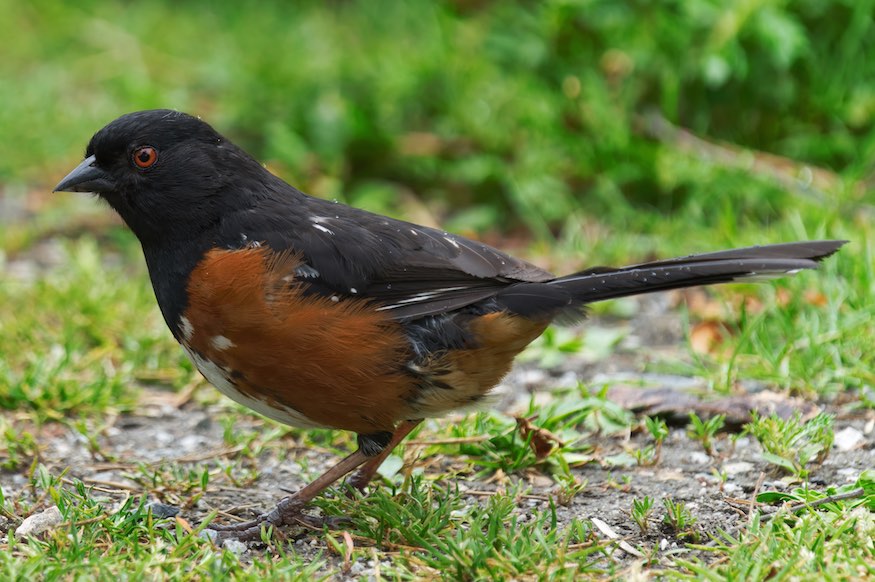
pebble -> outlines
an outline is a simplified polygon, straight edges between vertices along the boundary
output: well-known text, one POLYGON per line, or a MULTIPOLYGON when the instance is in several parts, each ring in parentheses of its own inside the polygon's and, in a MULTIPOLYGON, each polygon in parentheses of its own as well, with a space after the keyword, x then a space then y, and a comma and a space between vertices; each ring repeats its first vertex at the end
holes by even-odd
POLYGON ((158 502, 151 502, 146 505, 146 509, 152 512, 152 515, 156 518, 168 518, 176 516, 180 512, 180 508, 158 502))
POLYGON ((735 475, 743 473, 747 473, 751 471, 755 468, 754 464, 749 462, 743 461, 736 461, 738 462, 727 463, 723 464, 722 468, 724 472, 728 475, 735 475))
POLYGON ((694 463, 699 464, 709 464, 711 461, 711 457, 703 452, 698 451, 694 451, 689 454, 689 460, 694 463))
POLYGON ((540 369, 535 368, 533 369, 520 370, 518 381, 528 388, 531 387, 538 387, 546 383, 547 379, 547 373, 540 369))
POLYGON ((194 434, 186 435, 179 439, 177 442, 179 449, 186 452, 191 452, 206 446, 208 442, 206 438, 200 435, 194 434))
POLYGON ((839 451, 849 451, 858 447, 865 439, 864 434, 858 429, 848 426, 835 434, 834 445, 839 451))
POLYGON ((168 431, 161 430, 156 432, 152 435, 152 439, 159 445, 168 445, 175 442, 177 439, 177 437, 168 431))
POLYGON ((227 550, 235 555, 239 556, 246 552, 248 548, 247 544, 238 540, 232 539, 226 539, 222 544, 222 548, 227 550))
POLYGON ((580 380, 578 373, 570 370, 564 372, 557 378, 550 383, 559 388, 576 387, 580 380))
POLYGON ((53 506, 41 512, 27 517, 15 531, 15 536, 19 538, 38 535, 55 527, 62 522, 62 516, 58 506, 53 506))
POLYGON ((742 487, 734 483, 725 483, 723 486, 723 492, 727 494, 736 495, 742 491, 742 487))
POLYGON ((741 437, 735 440, 735 444, 736 450, 747 448, 751 446, 751 439, 748 437, 741 437))

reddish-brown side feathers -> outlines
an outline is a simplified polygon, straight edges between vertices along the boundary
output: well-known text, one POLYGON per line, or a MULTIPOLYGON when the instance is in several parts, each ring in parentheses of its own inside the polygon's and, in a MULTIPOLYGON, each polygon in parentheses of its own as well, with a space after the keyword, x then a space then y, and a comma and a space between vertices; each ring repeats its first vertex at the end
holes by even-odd
POLYGON ((369 307, 366 301, 345 299, 336 302, 328 298, 306 296, 289 284, 300 261, 299 257, 289 254, 275 254, 263 247, 240 250, 211 250, 192 273, 188 285, 188 305, 185 315, 193 329, 187 344, 202 357, 234 374, 231 380, 241 393, 274 407, 291 408, 317 424, 366 434, 392 430, 397 421, 403 420, 414 385, 412 378, 400 371, 408 357, 408 344, 400 325, 369 307))
POLYGON ((303 295, 292 283, 300 257, 259 247, 240 250, 211 250, 193 271, 188 286, 186 346, 221 374, 234 390, 223 390, 233 398, 235 391, 276 411, 293 411, 313 424, 366 434, 392 430, 399 421, 439 415, 477 402, 505 376, 515 356, 547 327, 549 320, 536 321, 506 313, 491 313, 472 320, 468 329, 477 348, 438 353, 430 360, 416 365, 416 374, 404 372, 412 356, 402 326, 364 301, 346 297, 334 302, 330 298, 303 295))
POLYGON ((453 409, 474 406, 497 385, 511 368, 515 356, 544 331, 550 320, 532 320, 505 312, 497 312, 484 315, 473 320, 470 325, 469 330, 477 347, 437 354, 432 360, 423 366, 434 387, 428 389, 428 385, 417 393, 415 408, 423 416, 438 416, 453 409), (442 388, 434 383, 442 385, 451 389, 442 388))

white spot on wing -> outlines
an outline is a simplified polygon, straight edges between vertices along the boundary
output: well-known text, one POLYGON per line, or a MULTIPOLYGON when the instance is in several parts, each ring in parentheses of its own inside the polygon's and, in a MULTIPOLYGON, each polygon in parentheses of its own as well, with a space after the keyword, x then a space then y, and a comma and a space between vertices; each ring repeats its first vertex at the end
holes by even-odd
MULTIPOLYGON (((316 278, 320 276, 320 273, 314 268, 309 265, 305 264, 300 264, 295 270, 295 274, 300 277, 305 278, 316 278)), ((293 280, 290 277, 289 281, 293 280)))
POLYGON ((445 236, 442 238, 454 246, 455 248, 459 248, 459 245, 457 241, 452 238, 448 236, 445 236))
POLYGON ((313 227, 317 229, 330 235, 334 235, 334 233, 332 230, 325 227, 319 224, 314 224, 313 227))
POLYGON ((237 402, 269 418, 288 425, 304 428, 319 428, 324 426, 311 420, 299 412, 289 407, 274 408, 263 401, 253 398, 241 392, 230 379, 230 375, 226 369, 203 357, 183 343, 183 348, 188 357, 206 379, 225 395, 237 402))
POLYGON ((182 333, 185 340, 190 340, 193 335, 194 331, 193 325, 191 323, 185 316, 181 316, 179 322, 182 333))
POLYGON ((215 349, 219 351, 225 350, 236 345, 233 341, 226 337, 221 335, 211 337, 209 341, 211 346, 215 349))
POLYGON ((395 309, 410 304, 431 300, 436 298, 446 293, 466 289, 466 286, 458 286, 454 287, 447 287, 420 293, 404 299, 398 300, 396 303, 383 306, 376 309, 378 311, 395 309))

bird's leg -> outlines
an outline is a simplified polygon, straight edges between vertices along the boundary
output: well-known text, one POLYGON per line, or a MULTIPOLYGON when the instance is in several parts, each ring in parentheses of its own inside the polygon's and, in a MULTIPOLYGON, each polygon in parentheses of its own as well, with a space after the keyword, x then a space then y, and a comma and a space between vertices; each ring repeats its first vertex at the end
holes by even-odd
POLYGON ((364 491, 365 488, 372 479, 381 465, 398 444, 417 426, 422 422, 422 419, 405 421, 398 425, 392 435, 391 439, 387 445, 377 456, 369 458, 365 463, 361 465, 347 481, 348 484, 360 491, 364 491))
POLYGON ((369 470, 369 479, 394 446, 415 427, 416 423, 408 428, 405 422, 394 433, 384 432, 371 435, 358 435, 359 448, 353 453, 344 458, 310 483, 295 493, 281 500, 273 510, 247 522, 227 525, 210 525, 210 529, 218 532, 217 540, 233 538, 243 541, 260 540, 262 525, 277 527, 299 522, 306 524, 313 522, 301 513, 306 505, 333 483, 355 469, 367 463, 377 461, 373 468, 369 470), (396 440, 395 435, 401 430, 405 431, 396 440))

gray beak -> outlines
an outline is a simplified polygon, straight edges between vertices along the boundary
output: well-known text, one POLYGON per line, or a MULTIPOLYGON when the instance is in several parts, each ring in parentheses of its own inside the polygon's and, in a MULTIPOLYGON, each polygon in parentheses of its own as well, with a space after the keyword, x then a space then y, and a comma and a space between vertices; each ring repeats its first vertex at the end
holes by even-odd
POLYGON ((85 192, 102 193, 112 191, 116 186, 115 181, 104 171, 96 166, 95 156, 92 155, 85 159, 58 184, 53 190, 53 192, 65 191, 66 192, 85 192))

